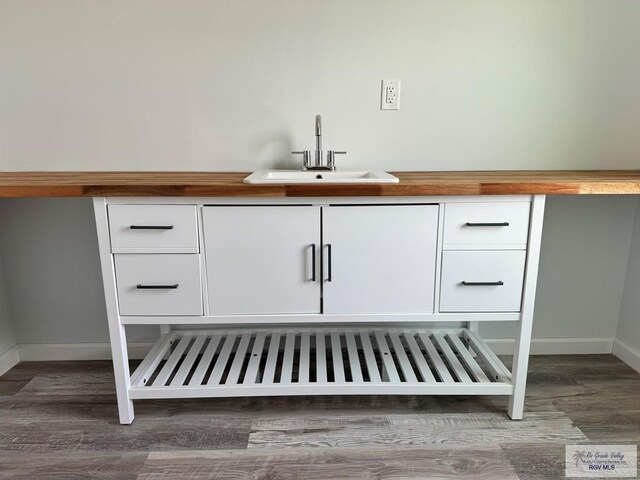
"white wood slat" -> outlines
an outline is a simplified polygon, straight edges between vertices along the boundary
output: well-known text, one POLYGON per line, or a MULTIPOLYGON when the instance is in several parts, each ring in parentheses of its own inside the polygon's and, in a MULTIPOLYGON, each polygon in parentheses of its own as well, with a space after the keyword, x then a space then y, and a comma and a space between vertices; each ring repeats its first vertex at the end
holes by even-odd
POLYGON ((428 355, 436 370, 440 378, 442 383, 455 383, 455 381, 449 372, 446 366, 440 356, 427 333, 421 332, 418 334, 424 345, 428 355))
POLYGON ((356 383, 363 383, 363 378, 362 371, 359 358, 357 347, 355 340, 354 333, 347 331, 345 335, 346 342, 350 368, 352 377, 352 381, 356 383))
POLYGON ((472 375, 477 382, 490 383, 489 379, 481 368, 471 355, 468 349, 464 346, 457 334, 447 334, 447 336, 458 351, 463 361, 471 372, 472 375))
POLYGON ((199 335, 195 339, 184 360, 170 384, 172 386, 180 386, 184 384, 187 376, 191 370, 207 337, 204 335, 199 335))
POLYGON ((508 381, 510 378, 510 374, 504 365, 495 355, 490 349, 486 348, 482 342, 474 332, 469 330, 464 330, 463 333, 476 353, 480 358, 486 367, 491 373, 495 380, 502 381, 508 381))
POLYGON ((280 333, 274 332, 271 337, 267 359, 261 384, 273 384, 276 370, 276 363, 278 358, 279 350, 280 339, 281 337, 280 333))
POLYGON ((448 363, 452 368, 457 378, 461 382, 473 382, 469 376, 451 348, 441 333, 437 332, 433 332, 433 336, 436 340, 446 359, 448 363))
POLYGON ((326 358, 325 341, 324 333, 316 333, 315 337, 316 341, 316 375, 317 383, 327 383, 327 371, 326 358))
POLYGON ((162 340, 157 342, 141 363, 132 376, 131 381, 132 386, 144 386, 158 366, 171 346, 171 342, 175 340, 176 334, 172 332, 165 336, 162 340))
POLYGON ((331 332, 331 342, 332 358, 334 377, 334 381, 337 383, 345 383, 345 375, 342 352, 341 342, 340 338, 340 334, 336 332, 331 332))
POLYGON ((366 364, 370 380, 373 383, 380 383, 381 379, 380 374, 375 357, 370 339, 369 333, 365 331, 366 332, 360 332, 360 337, 366 364))
POLYGON ((405 381, 414 383, 418 381, 408 358, 401 340, 397 332, 390 332, 389 335, 397 358, 401 368, 404 375, 405 381))
POLYGON ((192 377, 189 382, 189 386, 201 386, 204 378, 214 356, 221 339, 221 335, 215 334, 211 336, 209 343, 205 349, 205 350, 192 377))
POLYGON ((307 332, 301 334, 300 349, 300 363, 299 368, 298 383, 309 383, 309 371, 310 367, 309 363, 310 357, 310 334, 307 332))
POLYGON ((181 337, 178 343, 158 375, 153 382, 153 386, 165 386, 167 381, 190 342, 193 337, 190 335, 186 335, 181 337))
POLYGON ((294 350, 296 337, 296 333, 289 332, 286 337, 282 368, 281 372, 280 383, 283 384, 290 384, 292 383, 294 356, 294 350))
POLYGON ((390 382, 395 383, 400 383, 400 378, 396 369, 395 365, 391 356, 390 350, 383 332, 379 331, 375 331, 374 335, 378 344, 379 353, 381 357, 390 382))
POLYGON ((262 357, 263 350, 266 336, 266 332, 259 332, 256 336, 252 350, 251 356, 243 382, 244 385, 252 385, 257 383, 258 379, 258 371, 262 357))
POLYGON ((423 354, 414 337, 413 334, 405 334, 404 336, 412 354, 412 357, 416 363, 424 381, 428 383, 435 383, 436 380, 431 371, 428 364, 423 355, 423 354))
POLYGON ((230 370, 228 375, 225 381, 225 385, 234 385, 238 383, 239 376, 241 372, 242 367, 246 358, 247 350, 252 336, 251 332, 243 334, 236 350, 235 356, 230 370))
POLYGON ((237 336, 238 335, 232 334, 226 337, 223 345, 210 376, 206 385, 219 385, 223 374, 226 368, 229 357, 233 349, 237 336))

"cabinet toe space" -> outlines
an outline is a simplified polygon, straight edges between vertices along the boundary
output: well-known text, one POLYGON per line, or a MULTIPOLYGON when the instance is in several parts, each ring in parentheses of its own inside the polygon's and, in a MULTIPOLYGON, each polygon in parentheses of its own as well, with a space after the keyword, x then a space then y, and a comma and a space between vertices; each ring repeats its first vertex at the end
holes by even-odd
POLYGON ((249 329, 226 331, 172 331, 158 341, 131 377, 130 399, 159 398, 345 394, 419 394, 512 395, 511 373, 477 334, 467 329, 369 329, 337 328, 332 330, 302 329, 263 330, 249 329))

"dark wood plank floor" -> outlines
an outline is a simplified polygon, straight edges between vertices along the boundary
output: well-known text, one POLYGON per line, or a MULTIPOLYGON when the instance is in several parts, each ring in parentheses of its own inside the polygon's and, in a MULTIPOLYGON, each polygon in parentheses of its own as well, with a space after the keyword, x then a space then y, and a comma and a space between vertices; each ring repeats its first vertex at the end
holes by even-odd
POLYGON ((532 356, 524 421, 508 421, 505 397, 410 397, 396 396, 267 398, 136 401, 136 420, 132 426, 119 426, 110 362, 74 362, 22 363, 0 378, 0 479, 191 479, 369 479, 373 478, 502 479, 559 479, 564 478, 564 445, 571 443, 640 443, 640 375, 611 355, 532 356))

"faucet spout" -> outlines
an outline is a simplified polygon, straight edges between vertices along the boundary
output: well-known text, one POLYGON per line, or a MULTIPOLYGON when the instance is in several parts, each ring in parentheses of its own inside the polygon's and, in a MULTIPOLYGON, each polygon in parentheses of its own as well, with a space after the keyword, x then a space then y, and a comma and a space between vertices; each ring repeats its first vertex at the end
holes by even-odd
POLYGON ((315 162, 315 166, 320 167, 323 163, 322 140, 321 115, 317 114, 315 120, 315 131, 316 141, 315 162))

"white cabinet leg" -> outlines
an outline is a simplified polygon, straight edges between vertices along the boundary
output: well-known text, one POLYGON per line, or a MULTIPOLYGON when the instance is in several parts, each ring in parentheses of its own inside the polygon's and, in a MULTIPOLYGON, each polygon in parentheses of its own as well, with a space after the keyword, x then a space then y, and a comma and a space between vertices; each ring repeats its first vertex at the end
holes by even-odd
POLYGON ((130 372, 128 360, 128 356, 125 327, 117 324, 113 330, 110 323, 111 350, 112 349, 114 373, 116 388, 120 424, 131 424, 134 419, 133 401, 129 399, 130 377, 130 372))
POLYGON ((523 418, 526 385, 530 348, 538 271, 545 200, 545 195, 537 195, 533 198, 531 210, 527 261, 525 274, 522 307, 522 313, 513 357, 512 376, 513 392, 509 400, 508 414, 515 421, 523 418))
POLYGON ((111 251, 106 200, 105 198, 94 198, 94 209, 104 289, 109 330, 111 349, 115 380, 120 424, 132 424, 134 416, 133 402, 129 399, 130 373, 125 327, 121 323, 118 308, 116 290, 115 270, 111 251))
POLYGON ((509 400, 508 413, 512 420, 519 420, 523 418, 526 385, 531 336, 531 321, 526 328, 523 320, 520 331, 516 340, 516 344, 513 359, 512 371, 513 393, 509 400))

